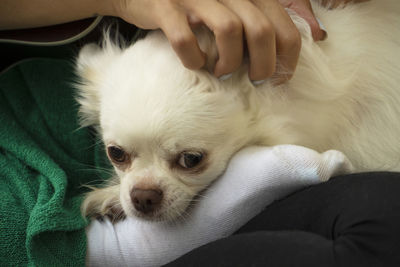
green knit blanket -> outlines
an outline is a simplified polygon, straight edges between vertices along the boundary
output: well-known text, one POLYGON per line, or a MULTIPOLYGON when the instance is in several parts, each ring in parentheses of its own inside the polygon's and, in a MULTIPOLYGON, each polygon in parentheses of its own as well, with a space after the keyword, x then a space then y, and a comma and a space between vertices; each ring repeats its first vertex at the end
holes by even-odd
POLYGON ((94 170, 108 167, 101 146, 87 129, 79 129, 77 121, 77 105, 74 99, 74 91, 71 85, 75 78, 72 65, 69 61, 45 59, 37 59, 23 62, 0 75, 0 266, 84 266, 86 249, 85 226, 89 223, 81 217, 79 208, 85 188, 81 185, 89 183, 98 183, 107 177, 107 173, 94 170))

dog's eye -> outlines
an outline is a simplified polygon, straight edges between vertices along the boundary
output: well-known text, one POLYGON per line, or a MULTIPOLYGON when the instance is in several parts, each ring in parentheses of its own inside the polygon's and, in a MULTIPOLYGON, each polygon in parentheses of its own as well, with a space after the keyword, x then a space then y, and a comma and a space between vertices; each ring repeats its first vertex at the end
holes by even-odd
POLYGON ((179 158, 178 160, 178 164, 182 167, 188 169, 192 168, 196 166, 200 163, 203 158, 203 154, 199 152, 184 152, 182 153, 181 153, 179 158))
POLYGON ((121 148, 117 146, 109 146, 107 149, 108 154, 111 160, 116 163, 123 163, 127 161, 128 159, 128 154, 121 148))

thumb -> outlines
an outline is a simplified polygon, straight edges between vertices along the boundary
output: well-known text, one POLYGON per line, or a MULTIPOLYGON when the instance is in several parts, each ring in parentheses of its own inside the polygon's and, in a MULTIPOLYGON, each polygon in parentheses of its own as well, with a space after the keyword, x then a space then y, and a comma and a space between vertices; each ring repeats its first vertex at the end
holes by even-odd
POLYGON ((311 4, 309 0, 279 0, 279 1, 285 8, 289 8, 296 12, 298 15, 307 21, 311 29, 312 34, 314 41, 321 41, 326 39, 327 38, 327 34, 326 30, 319 20, 315 17, 311 4))

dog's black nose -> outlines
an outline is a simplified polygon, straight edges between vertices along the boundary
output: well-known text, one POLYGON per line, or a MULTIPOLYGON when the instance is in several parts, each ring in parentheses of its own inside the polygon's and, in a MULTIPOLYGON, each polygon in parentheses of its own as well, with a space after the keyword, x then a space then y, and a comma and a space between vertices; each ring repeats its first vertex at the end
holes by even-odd
POLYGON ((140 189, 134 188, 131 192, 131 200, 136 210, 145 214, 152 212, 159 208, 162 200, 163 198, 163 193, 161 190, 153 189, 140 189))

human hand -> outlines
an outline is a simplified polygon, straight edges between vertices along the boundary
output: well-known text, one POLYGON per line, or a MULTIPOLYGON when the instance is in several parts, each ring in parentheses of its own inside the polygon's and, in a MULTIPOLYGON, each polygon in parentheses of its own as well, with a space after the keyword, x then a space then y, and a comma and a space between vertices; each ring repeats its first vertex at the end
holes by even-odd
POLYGON ((341 5, 346 5, 346 4, 351 2, 356 3, 365 2, 370 0, 321 0, 321 4, 324 6, 332 8, 335 8, 341 5))
MULTIPOLYGON (((289 8, 293 10, 300 16, 307 21, 307 22, 310 26, 313 38, 316 41, 320 41, 326 39, 327 35, 326 31, 324 30, 322 25, 320 25, 318 21, 313 12, 310 0, 279 0, 279 1, 285 8, 289 8)), ((346 0, 336 0, 339 1, 346 1, 346 0)), ((348 0, 347 1, 351 1, 352 0, 348 0)))
POLYGON ((323 34, 313 14, 309 0, 202 0, 124 0, 118 2, 117 15, 128 22, 145 29, 161 29, 166 35, 176 53, 182 61, 183 65, 190 69, 199 69, 205 64, 206 56, 200 49, 191 27, 195 24, 201 23, 206 25, 215 35, 219 57, 214 68, 214 75, 222 78, 236 70, 242 62, 244 45, 242 40, 246 40, 250 59, 249 72, 249 77, 253 82, 262 81, 270 77, 275 73, 278 58, 286 74, 276 75, 277 81, 285 81, 291 77, 296 67, 301 47, 301 39, 298 31, 284 8, 289 7, 293 9, 310 23, 314 39, 319 40, 323 39, 323 34))

